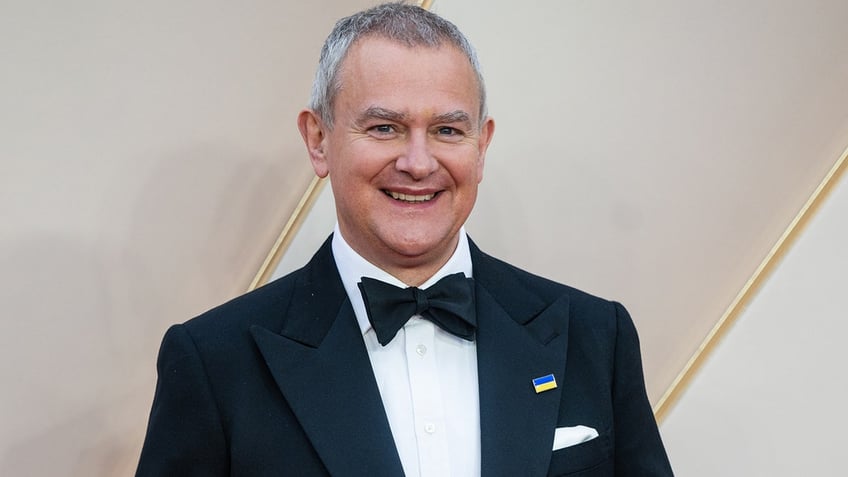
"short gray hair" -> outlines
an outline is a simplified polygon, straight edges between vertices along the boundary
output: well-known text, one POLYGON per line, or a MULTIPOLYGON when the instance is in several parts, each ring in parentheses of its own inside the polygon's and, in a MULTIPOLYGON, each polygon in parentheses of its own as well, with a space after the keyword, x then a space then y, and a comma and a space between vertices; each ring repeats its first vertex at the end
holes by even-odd
POLYGON ((486 116, 486 99, 484 82, 475 50, 468 40, 453 23, 416 5, 398 2, 382 4, 341 19, 335 25, 325 42, 321 51, 318 67, 313 84, 309 107, 316 112, 326 126, 332 129, 334 100, 342 86, 339 73, 343 61, 352 45, 361 38, 368 36, 376 36, 395 41, 409 47, 422 47, 437 48, 446 43, 459 49, 468 59, 477 78, 480 105, 479 120, 482 123, 486 116))

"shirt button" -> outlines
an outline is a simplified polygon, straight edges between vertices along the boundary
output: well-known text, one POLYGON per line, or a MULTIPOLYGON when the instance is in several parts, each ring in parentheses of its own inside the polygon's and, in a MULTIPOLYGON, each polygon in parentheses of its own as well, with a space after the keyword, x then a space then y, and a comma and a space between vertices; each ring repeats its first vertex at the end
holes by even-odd
POLYGON ((424 344, 419 344, 416 348, 416 352, 419 356, 423 356, 426 354, 427 350, 426 346, 422 345, 424 344))
POLYGON ((426 423, 424 427, 425 432, 429 433, 427 434, 431 434, 435 433, 436 429, 436 428, 435 424, 431 423, 426 423))

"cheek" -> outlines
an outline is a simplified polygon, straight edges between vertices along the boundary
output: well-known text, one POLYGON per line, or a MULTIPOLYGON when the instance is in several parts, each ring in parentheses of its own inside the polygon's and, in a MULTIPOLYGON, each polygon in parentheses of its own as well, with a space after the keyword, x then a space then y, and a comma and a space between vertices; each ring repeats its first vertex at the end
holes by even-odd
POLYGON ((461 172, 462 176, 462 183, 468 186, 474 185, 475 186, 481 182, 483 177, 483 161, 476 158, 469 158, 465 164, 461 172))
POLYGON ((354 177, 358 177, 362 179, 367 179, 375 176, 391 162, 393 156, 388 152, 386 147, 382 147, 363 141, 358 141, 347 145, 342 149, 337 151, 335 169, 341 173, 354 177))

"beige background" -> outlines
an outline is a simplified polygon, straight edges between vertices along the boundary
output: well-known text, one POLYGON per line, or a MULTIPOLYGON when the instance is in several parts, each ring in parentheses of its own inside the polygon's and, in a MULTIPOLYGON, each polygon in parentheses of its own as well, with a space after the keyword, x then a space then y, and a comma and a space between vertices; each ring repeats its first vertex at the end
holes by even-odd
POLYGON ((368 2, 344 1, 285 2, 269 1, 178 1, 114 2, 93 0, 30 2, 15 0, 0 4, 0 284, 0 351, 0 476, 129 475, 134 471, 155 385, 155 359, 159 343, 168 325, 188 318, 244 291, 311 175, 295 125, 295 115, 306 102, 321 43, 337 17, 355 11, 368 2))
POLYGON ((835 476, 844 474, 844 430, 848 425, 848 379, 845 372, 844 338, 848 332, 844 299, 846 286, 845 271, 848 260, 848 180, 844 177, 808 228, 737 322, 732 331, 721 343, 662 426, 665 442, 678 475, 690 477, 712 477, 835 476))
MULTIPOLYGON (((136 5, 94 1, 33 3, 16 0, 0 6, 0 298, 4 310, 0 324, 0 401, 0 475, 127 475, 134 469, 153 390, 155 353, 165 328, 244 291, 312 174, 293 124, 296 112, 305 102, 320 43, 335 19, 371 2, 147 2, 136 5)), ((650 395, 659 397, 848 142, 848 4, 838 0, 808 2, 755 0, 718 5, 663 0, 631 2, 532 2, 442 0, 434 7, 465 30, 479 49, 498 125, 478 206, 468 228, 483 249, 533 271, 626 303, 641 331, 650 395)), ((321 222, 320 205, 286 263, 300 263, 333 223, 331 213, 321 222)), ((778 379, 764 384, 780 390, 778 379)), ((693 413, 709 416, 709 406, 693 413)))

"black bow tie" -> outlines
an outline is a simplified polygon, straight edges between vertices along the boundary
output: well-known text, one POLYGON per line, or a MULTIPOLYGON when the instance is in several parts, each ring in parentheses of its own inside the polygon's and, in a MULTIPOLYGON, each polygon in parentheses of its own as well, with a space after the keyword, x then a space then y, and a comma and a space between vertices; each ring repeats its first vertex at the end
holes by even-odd
POLYGON ((473 281, 461 272, 444 277, 425 290, 416 287, 400 288, 381 281, 365 277, 358 284, 364 300, 368 316, 380 344, 384 346, 392 340, 402 326, 414 315, 419 315, 431 321, 446 331, 469 341, 473 340, 476 327, 476 319, 473 281))

